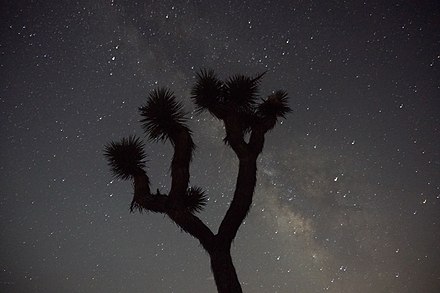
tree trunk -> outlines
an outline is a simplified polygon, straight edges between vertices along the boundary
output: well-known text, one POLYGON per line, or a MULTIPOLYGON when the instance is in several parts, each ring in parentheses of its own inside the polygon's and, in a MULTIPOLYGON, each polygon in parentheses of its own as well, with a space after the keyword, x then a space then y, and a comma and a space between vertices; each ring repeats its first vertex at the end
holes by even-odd
POLYGON ((211 263, 211 267, 214 277, 218 292, 221 293, 242 293, 242 289, 239 281, 234 267, 229 249, 225 250, 217 250, 210 253, 211 263))

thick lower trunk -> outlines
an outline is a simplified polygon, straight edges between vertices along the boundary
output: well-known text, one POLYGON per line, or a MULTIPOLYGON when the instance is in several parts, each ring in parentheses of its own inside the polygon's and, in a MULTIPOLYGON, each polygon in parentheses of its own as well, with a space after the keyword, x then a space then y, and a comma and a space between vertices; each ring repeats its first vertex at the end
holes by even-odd
POLYGON ((236 273, 235 268, 232 261, 231 255, 229 250, 225 250, 221 251, 210 252, 211 266, 217 288, 219 293, 242 293, 242 289, 236 273))

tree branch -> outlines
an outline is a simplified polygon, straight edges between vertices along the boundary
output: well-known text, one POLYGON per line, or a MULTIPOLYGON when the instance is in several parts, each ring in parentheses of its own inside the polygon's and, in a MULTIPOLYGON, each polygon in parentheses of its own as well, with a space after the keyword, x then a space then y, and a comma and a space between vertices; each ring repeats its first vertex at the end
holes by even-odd
POLYGON ((132 212, 136 209, 138 209, 141 213, 143 210, 147 210, 156 213, 165 213, 167 209, 167 204, 168 198, 166 195, 158 193, 154 194, 150 194, 141 196, 135 194, 132 201, 130 209, 132 212))
POLYGON ((266 133, 275 126, 276 122, 276 117, 267 117, 259 120, 252 128, 252 130, 249 141, 249 146, 250 150, 253 154, 254 155, 258 156, 262 151, 264 146, 265 136, 266 133))
POLYGON ((171 188, 169 194, 170 201, 170 205, 176 207, 183 208, 183 195, 185 194, 188 187, 189 179, 190 178, 189 169, 190 162, 192 158, 192 153, 195 147, 191 135, 190 130, 186 127, 182 127, 174 136, 170 138, 174 149, 174 153, 171 165, 171 179, 172 177, 171 188))
POLYGON ((257 169, 256 162, 258 156, 263 150, 265 134, 275 126, 276 118, 272 118, 262 118, 252 129, 251 135, 248 145, 244 140, 241 131, 239 137, 239 124, 233 124, 233 119, 225 123, 226 127, 226 131, 231 133, 233 139, 228 140, 239 159, 239 170, 233 199, 227 212, 219 228, 218 237, 223 241, 230 244, 236 236, 239 228, 249 212, 252 201, 256 183, 256 173, 257 169))
POLYGON ((256 182, 256 157, 252 156, 244 159, 240 159, 239 168, 235 192, 234 193, 233 199, 227 212, 219 227, 218 236, 220 240, 230 244, 235 237, 241 224, 247 215, 251 206, 256 182))
POLYGON ((170 219, 174 221, 180 228, 200 241, 201 245, 208 251, 212 249, 214 241, 214 235, 210 229, 196 216, 189 211, 182 208, 176 209, 170 204, 171 198, 164 194, 158 192, 152 195, 146 187, 148 177, 145 175, 134 179, 134 186, 135 192, 130 210, 138 209, 141 211, 146 210, 157 213, 162 213, 168 215, 170 219))
POLYGON ((206 251, 211 251, 214 244, 214 235, 212 231, 196 216, 185 210, 181 210, 169 209, 166 214, 184 231, 188 233, 197 239, 198 239, 201 244, 206 251))
POLYGON ((248 150, 247 145, 243 137, 244 135, 240 123, 238 115, 240 114, 236 112, 229 115, 223 119, 225 127, 226 133, 225 142, 228 143, 236 154, 238 158, 246 157, 248 150))

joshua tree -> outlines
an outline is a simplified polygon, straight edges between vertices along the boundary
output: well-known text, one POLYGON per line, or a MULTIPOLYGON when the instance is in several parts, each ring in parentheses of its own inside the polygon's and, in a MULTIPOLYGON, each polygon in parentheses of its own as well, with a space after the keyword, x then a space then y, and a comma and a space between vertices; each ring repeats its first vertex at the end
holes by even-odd
POLYGON ((166 88, 160 88, 150 92, 146 104, 139 108, 142 126, 149 139, 156 141, 170 141, 174 149, 174 153, 171 164, 171 187, 168 194, 150 192, 149 176, 145 172, 145 158, 144 145, 139 137, 131 136, 118 142, 111 142, 105 146, 105 154, 112 172, 117 178, 134 181, 134 194, 130 210, 147 211, 165 214, 183 230, 197 239, 210 256, 211 266, 218 292, 225 293, 243 292, 230 255, 231 245, 241 224, 249 212, 256 184, 257 158, 262 151, 266 133, 275 127, 278 118, 283 118, 290 111, 286 91, 276 91, 263 100, 258 97, 259 85, 264 73, 253 77, 242 75, 235 75, 222 82, 212 70, 202 70, 196 74, 196 82, 191 91, 191 98, 198 112, 208 111, 213 116, 223 121, 226 133, 224 141, 235 153, 239 162, 239 170, 232 201, 216 233, 210 230, 196 215, 207 204, 207 196, 201 188, 188 186, 190 177, 189 168, 195 146, 191 136, 191 132, 186 124, 187 120, 183 107, 170 90, 166 88))

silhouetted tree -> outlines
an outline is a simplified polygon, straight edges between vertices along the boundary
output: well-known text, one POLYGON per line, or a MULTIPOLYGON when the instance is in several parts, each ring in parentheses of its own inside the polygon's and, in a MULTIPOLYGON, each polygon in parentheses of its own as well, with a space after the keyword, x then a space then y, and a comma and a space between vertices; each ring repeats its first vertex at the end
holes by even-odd
POLYGON ((265 134, 275 126, 278 119, 283 118, 290 111, 286 91, 276 91, 265 99, 259 99, 258 93, 260 83, 264 73, 253 77, 242 75, 234 75, 222 82, 212 70, 202 70, 196 74, 196 82, 191 91, 191 98, 195 105, 197 112, 207 111, 215 117, 223 121, 226 133, 224 141, 235 153, 239 161, 239 169, 233 198, 216 234, 211 231, 196 215, 207 204, 207 196, 201 188, 188 186, 190 174, 189 167, 195 145, 192 139, 190 130, 186 124, 187 120, 183 107, 170 90, 166 88, 160 88, 150 92, 146 104, 139 108, 142 126, 149 139, 157 141, 170 141, 174 149, 174 153, 171 164, 171 187, 168 194, 154 193, 150 190, 149 178, 145 171, 145 158, 144 145, 139 137, 131 136, 118 142, 111 142, 105 146, 105 155, 113 173, 117 178, 134 181, 134 196, 129 210, 148 211, 165 214, 183 230, 199 240, 202 246, 210 256, 211 266, 218 292, 225 293, 243 292, 232 261, 230 251, 231 245, 241 224, 249 212, 256 184, 257 158, 263 149, 265 134), (248 134, 248 141, 244 138, 248 134))

